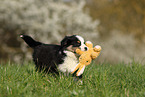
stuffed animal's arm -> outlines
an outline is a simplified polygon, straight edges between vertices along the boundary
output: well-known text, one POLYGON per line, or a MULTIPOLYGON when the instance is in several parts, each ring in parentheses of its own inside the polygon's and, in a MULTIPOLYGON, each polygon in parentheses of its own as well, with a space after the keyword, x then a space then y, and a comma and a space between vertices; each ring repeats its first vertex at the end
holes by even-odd
POLYGON ((73 68, 71 74, 73 74, 79 67, 80 69, 81 64, 80 63, 76 65, 74 69, 73 68))
POLYGON ((86 66, 80 63, 76 65, 76 66, 71 73, 72 75, 78 68, 77 74, 76 72, 76 76, 80 76, 84 71, 85 67, 86 66))
POLYGON ((79 75, 83 74, 85 67, 85 65, 81 65, 79 69, 76 74, 76 76, 81 76, 79 75))
POLYGON ((79 49, 76 49, 76 53, 80 55, 84 52, 79 49))

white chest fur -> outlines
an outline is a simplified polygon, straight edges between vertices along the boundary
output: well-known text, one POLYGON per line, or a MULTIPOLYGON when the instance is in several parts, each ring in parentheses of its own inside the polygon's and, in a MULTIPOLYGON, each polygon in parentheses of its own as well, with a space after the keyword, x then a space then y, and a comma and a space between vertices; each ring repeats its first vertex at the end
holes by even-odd
POLYGON ((67 55, 64 60, 64 63, 59 65, 58 68, 61 72, 65 72, 70 73, 72 72, 74 68, 78 63, 77 56, 76 58, 75 54, 69 51, 65 51, 66 55, 67 55))

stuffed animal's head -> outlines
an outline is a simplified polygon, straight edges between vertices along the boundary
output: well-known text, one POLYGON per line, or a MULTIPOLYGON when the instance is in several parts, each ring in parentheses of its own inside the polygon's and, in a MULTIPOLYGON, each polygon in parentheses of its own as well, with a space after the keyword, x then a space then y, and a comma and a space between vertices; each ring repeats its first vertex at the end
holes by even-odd
MULTIPOLYGON (((85 43, 88 48, 88 50, 86 51, 82 51, 79 49, 76 50, 76 53, 80 55, 81 55, 79 59, 79 62, 84 64, 88 64, 88 61, 86 60, 91 60, 97 58, 99 55, 101 50, 101 46, 97 45, 93 48, 93 45, 91 41, 86 41, 86 43, 85 43)), ((90 63, 90 62, 89 61, 89 63, 90 63)))

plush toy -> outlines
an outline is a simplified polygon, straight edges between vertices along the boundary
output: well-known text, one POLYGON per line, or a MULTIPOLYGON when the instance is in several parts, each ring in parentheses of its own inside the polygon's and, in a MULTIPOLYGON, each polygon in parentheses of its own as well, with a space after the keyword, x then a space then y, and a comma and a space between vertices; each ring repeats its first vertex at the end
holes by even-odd
POLYGON ((83 72, 86 66, 90 64, 92 61, 92 59, 94 59, 98 57, 100 53, 101 49, 101 46, 97 45, 93 48, 93 46, 92 42, 88 41, 87 40, 86 45, 88 48, 88 50, 86 51, 81 51, 80 49, 76 49, 76 53, 80 55, 79 60, 79 62, 76 66, 71 73, 73 74, 78 68, 77 74, 76 72, 76 76, 80 76, 83 72))

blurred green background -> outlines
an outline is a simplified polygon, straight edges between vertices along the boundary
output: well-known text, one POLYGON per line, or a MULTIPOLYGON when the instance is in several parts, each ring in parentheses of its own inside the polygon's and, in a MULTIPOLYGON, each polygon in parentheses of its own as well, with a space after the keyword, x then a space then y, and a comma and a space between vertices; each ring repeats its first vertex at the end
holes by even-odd
POLYGON ((53 43, 58 44, 65 35, 69 35, 76 34, 83 36, 87 40, 91 40, 95 46, 98 44, 102 46, 102 51, 100 57, 94 62, 103 63, 116 63, 121 62, 128 63, 134 60, 145 64, 145 0, 0 0, 0 62, 5 62, 9 61, 18 63, 22 63, 25 61, 32 61, 31 55, 32 51, 23 41, 19 36, 21 34, 27 34, 40 41, 46 43, 53 43))

